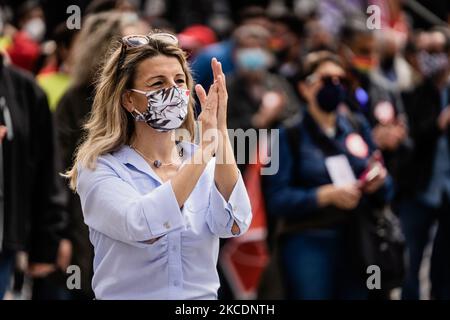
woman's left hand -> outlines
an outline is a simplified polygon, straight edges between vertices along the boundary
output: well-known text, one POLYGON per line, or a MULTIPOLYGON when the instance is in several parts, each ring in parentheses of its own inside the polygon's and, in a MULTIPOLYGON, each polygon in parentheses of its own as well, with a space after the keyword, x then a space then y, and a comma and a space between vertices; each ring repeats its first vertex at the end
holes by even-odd
POLYGON ((218 97, 217 120, 217 128, 221 131, 227 131, 227 109, 228 95, 226 87, 226 80, 225 76, 223 72, 221 63, 214 57, 211 61, 211 65, 214 77, 214 81, 217 81, 218 91, 218 97))

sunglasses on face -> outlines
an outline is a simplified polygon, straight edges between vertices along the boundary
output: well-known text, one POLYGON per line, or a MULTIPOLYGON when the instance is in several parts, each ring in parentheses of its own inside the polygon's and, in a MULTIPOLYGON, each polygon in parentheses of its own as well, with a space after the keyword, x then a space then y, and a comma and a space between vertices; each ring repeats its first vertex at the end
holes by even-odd
POLYGON ((312 74, 305 79, 308 84, 312 84, 318 81, 322 82, 324 84, 340 84, 344 86, 348 86, 348 79, 344 76, 336 76, 326 75, 320 76, 316 74, 312 74))

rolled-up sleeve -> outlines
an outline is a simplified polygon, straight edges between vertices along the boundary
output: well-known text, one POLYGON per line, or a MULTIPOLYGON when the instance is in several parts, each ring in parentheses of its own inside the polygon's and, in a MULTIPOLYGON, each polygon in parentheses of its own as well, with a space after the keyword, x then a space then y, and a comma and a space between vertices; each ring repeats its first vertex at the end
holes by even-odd
POLYGON ((77 191, 80 197, 85 223, 90 227, 114 239, 139 247, 147 246, 146 241, 158 238, 170 232, 184 228, 184 220, 170 181, 166 182, 144 195, 137 192, 133 187, 118 176, 106 159, 99 158, 95 170, 79 167, 79 171, 77 183, 77 191))
POLYGON ((233 237, 241 235, 247 231, 250 225, 252 219, 252 215, 250 201, 240 172, 238 179, 227 202, 217 188, 214 182, 212 187, 207 215, 207 223, 211 231, 218 236, 224 238, 233 237), (231 230, 234 222, 239 226, 240 232, 234 235, 231 230))

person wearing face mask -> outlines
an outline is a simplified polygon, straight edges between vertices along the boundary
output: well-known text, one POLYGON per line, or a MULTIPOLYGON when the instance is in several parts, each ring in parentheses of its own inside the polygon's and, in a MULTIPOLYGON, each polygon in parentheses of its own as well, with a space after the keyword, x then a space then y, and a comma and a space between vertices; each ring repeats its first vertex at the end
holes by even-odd
MULTIPOLYGON (((228 116, 230 129, 268 129, 276 127, 281 122, 295 115, 298 111, 298 101, 288 82, 283 78, 269 71, 270 66, 274 63, 274 57, 268 49, 269 33, 263 26, 247 25, 239 28, 235 31, 234 38, 235 44, 234 59, 237 70, 230 78, 227 84, 230 102, 228 116)), ((239 164, 241 169, 245 169, 245 164, 239 164)))
POLYGON ((73 166, 66 174, 72 187, 79 195, 85 222, 89 228, 90 239, 94 247, 94 275, 92 284, 96 299, 217 299, 220 284, 217 269, 219 238, 238 237, 247 231, 252 218, 251 207, 243 181, 235 161, 227 130, 227 92, 221 64, 215 58, 211 62, 214 81, 207 94, 201 85, 194 86, 203 110, 198 118, 197 136, 194 136, 195 127, 192 91, 194 87, 185 54, 179 46, 176 36, 166 33, 151 33, 146 35, 130 35, 122 38, 119 45, 113 47, 97 82, 91 113, 85 125, 86 134, 76 153, 73 166))
POLYGON ((406 123, 402 123, 403 105, 401 98, 397 90, 392 90, 392 85, 375 76, 378 67, 384 68, 389 61, 385 59, 380 62, 379 56, 377 53, 377 39, 372 31, 367 28, 364 20, 354 19, 344 25, 340 33, 340 40, 339 55, 344 62, 349 81, 349 92, 347 98, 347 102, 352 110, 363 114, 370 123, 372 127, 388 122, 391 124, 396 124, 396 130, 387 139, 375 139, 381 149, 396 149, 406 136, 405 127, 406 123), (383 105, 390 104, 389 110, 385 112, 388 108, 383 105), (389 145, 389 141, 396 142, 389 145))
POLYGON ((279 241, 281 266, 287 297, 293 299, 367 299, 368 295, 364 273, 366 269, 359 255, 359 243, 354 237, 358 227, 356 221, 358 214, 372 206, 381 206, 388 201, 392 195, 392 182, 383 165, 372 156, 376 149, 370 134, 370 128, 363 117, 350 115, 344 104, 346 77, 342 62, 337 56, 327 52, 310 53, 305 59, 304 73, 299 77, 298 88, 306 105, 301 114, 301 120, 280 129, 279 140, 280 166, 277 174, 264 177, 264 193, 269 214, 280 221, 279 241), (364 179, 364 173, 371 164, 378 167, 378 172, 369 179, 364 179))
POLYGON ((409 41, 402 47, 392 38, 390 32, 380 32, 375 35, 377 52, 380 58, 380 62, 374 71, 373 77, 375 78, 377 83, 384 83, 384 87, 388 87, 395 92, 399 92, 413 88, 417 84, 419 80, 414 70, 405 58, 406 55, 408 55, 408 51, 412 49, 409 41))
POLYGON ((418 299, 424 297, 420 295, 419 274, 425 249, 431 241, 433 249, 430 264, 431 291, 426 293, 433 299, 450 299, 450 206, 450 88, 449 80, 450 68, 449 60, 450 50, 450 36, 448 30, 438 28, 425 33, 418 39, 415 61, 423 80, 411 90, 403 93, 410 126, 411 134, 414 144, 413 153, 409 161, 401 168, 405 186, 400 205, 400 217, 405 235, 408 254, 408 267, 402 293, 403 299, 418 299), (437 230, 430 240, 430 235, 433 225, 437 225, 437 230))
MULTIPOLYGON (((404 75, 396 70, 392 73, 392 63, 400 59, 395 59, 396 46, 392 42, 390 47, 388 42, 383 42, 383 36, 376 37, 373 31, 368 29, 364 21, 356 20, 350 20, 341 31, 341 43, 339 51, 341 57, 345 62, 349 83, 346 101, 352 111, 364 115, 371 127, 372 135, 375 145, 381 150, 385 164, 394 182, 396 193, 392 203, 392 209, 398 214, 398 202, 404 184, 401 169, 411 156, 413 144, 409 133, 407 116, 405 110, 405 105, 401 93, 402 87, 393 84, 402 81, 398 77, 408 78, 408 87, 412 87, 414 83, 412 75, 413 71, 403 64, 404 75), (383 44, 382 55, 378 54, 377 48, 383 44)), ((375 294, 385 295, 378 290, 375 294)), ((397 61, 397 65, 402 63, 397 61)))
MULTIPOLYGON (((79 35, 74 42, 72 50, 73 54, 72 77, 70 86, 61 98, 55 112, 55 124, 59 149, 61 153, 64 169, 71 168, 75 151, 82 138, 83 130, 83 124, 92 108, 92 102, 95 91, 93 84, 96 72, 103 62, 103 57, 107 54, 110 43, 116 37, 126 36, 127 32, 136 33, 145 33, 149 31, 149 27, 135 16, 120 12, 105 12, 96 14, 91 14, 86 17, 79 35), (95 50, 96 54, 92 55, 95 50)), ((89 239, 89 231, 83 220, 83 216, 78 195, 73 193, 66 187, 69 197, 67 209, 70 214, 70 223, 67 231, 69 239, 73 246, 73 252, 72 263, 78 265, 81 270, 81 290, 70 290, 70 297, 77 299, 92 299, 94 295, 91 286, 93 272, 92 267, 93 249, 89 239)), ((65 288, 65 280, 61 286, 65 288)))
POLYGON ((36 64, 40 56, 41 52, 40 44, 46 33, 46 28, 44 12, 38 1, 32 0, 28 0, 21 5, 17 10, 16 14, 15 25, 17 29, 12 38, 12 44, 7 51, 13 63, 17 66, 31 72, 35 72, 36 64))
POLYGON ((269 45, 276 58, 276 65, 271 68, 274 72, 287 79, 294 89, 295 90, 294 76, 300 72, 301 65, 300 56, 303 48, 304 32, 304 22, 297 16, 293 14, 286 14, 272 18, 273 30, 269 45))

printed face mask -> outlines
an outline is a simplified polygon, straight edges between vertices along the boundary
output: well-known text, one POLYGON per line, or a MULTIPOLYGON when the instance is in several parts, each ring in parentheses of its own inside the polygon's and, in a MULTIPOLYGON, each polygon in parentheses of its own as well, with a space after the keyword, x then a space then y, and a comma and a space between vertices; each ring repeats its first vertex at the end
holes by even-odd
POLYGON ((444 53, 429 53, 423 50, 419 52, 417 56, 419 67, 425 77, 430 78, 437 75, 441 72, 445 70, 449 67, 449 63, 448 56, 444 53))
POLYGON ((146 95, 148 101, 147 110, 143 113, 141 113, 135 109, 132 114, 136 121, 144 121, 151 127, 161 132, 164 132, 176 129, 180 127, 184 121, 187 115, 190 90, 185 89, 174 86, 173 87, 147 92, 135 89, 131 89, 132 91, 146 95))

